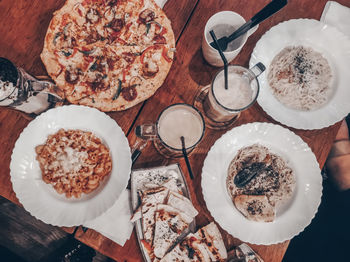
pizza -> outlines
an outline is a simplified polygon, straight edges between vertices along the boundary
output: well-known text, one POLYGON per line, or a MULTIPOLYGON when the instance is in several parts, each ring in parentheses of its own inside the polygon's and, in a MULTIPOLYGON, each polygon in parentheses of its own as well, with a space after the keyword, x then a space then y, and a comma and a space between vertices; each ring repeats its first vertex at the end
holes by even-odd
POLYGON ((160 7, 152 0, 67 0, 63 7, 55 12, 51 21, 46 35, 41 58, 50 76, 64 93, 66 98, 70 103, 90 106, 105 111, 117 111, 127 109, 152 96, 163 83, 172 65, 175 48, 175 40, 170 21, 160 7))

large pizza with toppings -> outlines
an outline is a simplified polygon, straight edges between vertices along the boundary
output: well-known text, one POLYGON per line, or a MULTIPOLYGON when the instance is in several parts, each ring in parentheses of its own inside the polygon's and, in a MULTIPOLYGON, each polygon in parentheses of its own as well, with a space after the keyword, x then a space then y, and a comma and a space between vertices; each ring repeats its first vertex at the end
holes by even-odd
POLYGON ((174 55, 175 40, 170 21, 160 7, 152 0, 67 0, 63 7, 55 12, 47 32, 41 58, 46 67, 48 73, 60 89, 64 91, 67 100, 72 103, 95 107, 103 111, 115 111, 124 110, 152 96, 164 81, 170 69, 174 55))

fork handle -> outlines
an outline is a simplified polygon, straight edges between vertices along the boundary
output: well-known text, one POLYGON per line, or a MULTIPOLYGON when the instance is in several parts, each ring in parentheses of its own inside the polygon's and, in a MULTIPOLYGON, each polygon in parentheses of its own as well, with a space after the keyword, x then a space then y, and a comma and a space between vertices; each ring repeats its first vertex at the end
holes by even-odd
POLYGON ((250 21, 252 21, 252 27, 253 27, 269 17, 280 10, 281 9, 286 5, 288 1, 286 0, 273 0, 268 4, 260 11, 254 16, 252 17, 250 21))
POLYGON ((275 13, 285 6, 287 4, 287 0, 273 0, 249 20, 228 37, 228 42, 230 42, 234 40, 255 26, 275 13))

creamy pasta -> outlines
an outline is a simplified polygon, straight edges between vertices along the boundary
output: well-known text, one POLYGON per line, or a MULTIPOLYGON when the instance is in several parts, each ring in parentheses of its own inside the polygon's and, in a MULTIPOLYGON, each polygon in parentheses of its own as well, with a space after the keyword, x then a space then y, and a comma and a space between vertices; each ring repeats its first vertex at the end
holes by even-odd
POLYGON ((332 92, 331 84, 332 76, 332 72, 328 61, 323 57, 321 53, 315 51, 311 48, 300 46, 290 46, 285 48, 275 56, 270 65, 268 75, 268 81, 273 93, 278 100, 285 105, 294 109, 307 111, 319 108, 327 102, 332 92))

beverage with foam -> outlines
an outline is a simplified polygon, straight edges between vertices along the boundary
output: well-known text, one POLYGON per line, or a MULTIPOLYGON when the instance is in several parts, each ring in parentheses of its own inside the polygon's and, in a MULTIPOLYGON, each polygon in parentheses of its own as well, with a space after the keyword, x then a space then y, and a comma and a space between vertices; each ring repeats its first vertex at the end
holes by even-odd
POLYGON ((238 66, 228 66, 228 88, 225 90, 225 81, 224 70, 220 71, 215 77, 212 83, 207 97, 204 102, 203 107, 206 114, 209 118, 217 122, 223 122, 232 120, 235 117, 243 110, 247 108, 256 100, 258 92, 258 85, 255 74, 248 69, 238 66))

